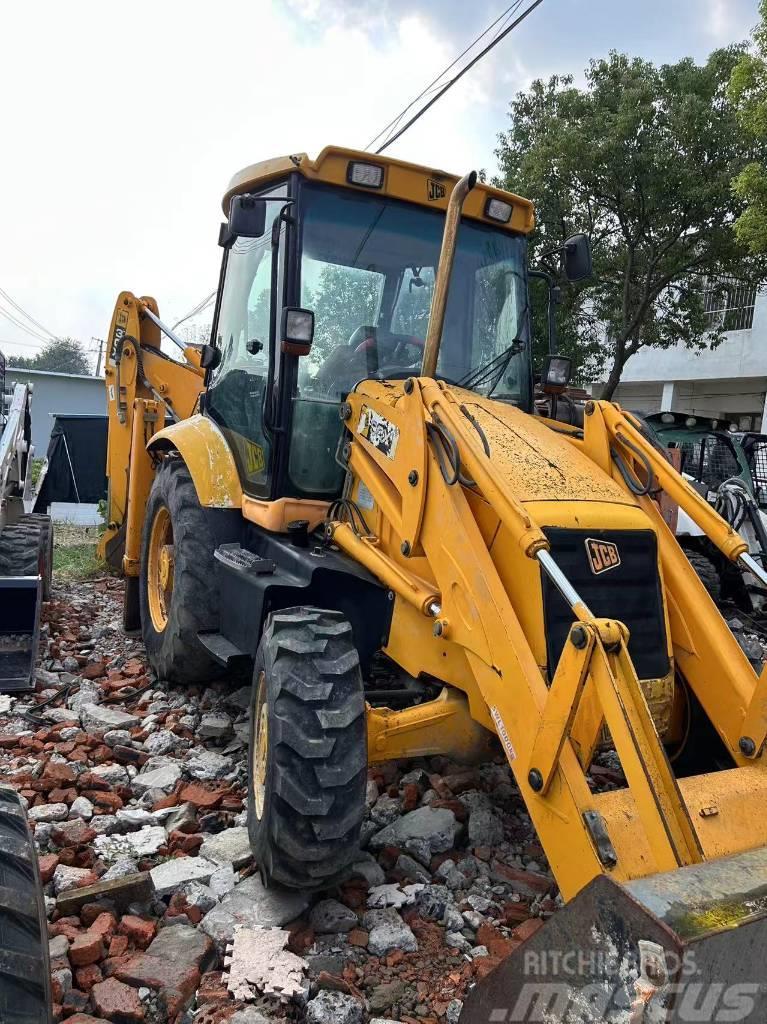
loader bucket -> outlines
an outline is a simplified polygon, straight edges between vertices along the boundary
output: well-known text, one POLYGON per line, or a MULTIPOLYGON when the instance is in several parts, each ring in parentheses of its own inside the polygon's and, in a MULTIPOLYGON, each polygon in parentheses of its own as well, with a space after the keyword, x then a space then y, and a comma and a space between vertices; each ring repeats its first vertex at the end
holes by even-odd
POLYGON ((0 577, 0 692, 24 691, 34 689, 34 670, 39 640, 40 610, 42 595, 42 584, 40 576, 14 577, 0 577))
POLYGON ((604 875, 596 878, 469 993, 460 1016, 460 1024, 515 1024, 520 1021, 555 1024, 649 1024, 693 1022, 743 1022, 763 1024, 767 1019, 767 847, 622 884, 604 875))

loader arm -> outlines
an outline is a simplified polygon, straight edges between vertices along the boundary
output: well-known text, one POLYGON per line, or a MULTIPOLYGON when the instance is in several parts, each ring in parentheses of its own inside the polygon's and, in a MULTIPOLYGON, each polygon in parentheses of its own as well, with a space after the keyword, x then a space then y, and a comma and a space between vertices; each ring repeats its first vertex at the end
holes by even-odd
MULTIPOLYGON (((474 718, 497 732, 563 894, 569 899, 603 871, 624 882, 767 843, 767 824, 761 809, 767 790, 767 772, 749 769, 737 787, 724 784, 737 772, 676 780, 652 720, 628 651, 628 632, 618 619, 596 619, 549 555, 549 541, 528 508, 518 500, 496 468, 487 441, 459 391, 427 378, 409 379, 402 389, 371 381, 360 383, 342 411, 349 431, 348 462, 351 478, 363 480, 380 512, 379 524, 366 535, 344 520, 332 524, 333 541, 383 580, 416 613, 403 635, 394 629, 387 651, 407 666, 406 647, 416 648, 427 630, 433 643, 465 657, 469 676, 450 680, 466 692, 474 718), (576 623, 549 686, 543 677, 471 505, 477 493, 528 558, 537 560, 570 604, 576 623), (592 794, 585 773, 604 722, 608 725, 628 783, 619 793, 592 794), (452 440, 460 454, 461 471, 471 486, 453 480, 444 460, 452 440), (705 793, 715 794, 716 815, 701 817, 705 793), (396 431, 396 451, 382 439, 392 426, 396 431)), ((689 672, 691 684, 738 765, 753 765, 739 744, 747 712, 760 706, 762 685, 669 533, 663 534, 655 504, 648 496, 642 506, 660 531, 660 555, 671 604, 670 624, 674 649, 689 672)), ((619 445, 639 478, 646 457, 662 483, 723 549, 736 558, 743 545, 731 529, 642 438, 615 407, 596 403, 583 437, 566 439, 586 452, 625 488, 625 482, 609 452, 619 445)))
POLYGON ((157 303, 150 297, 138 298, 129 292, 121 292, 117 299, 110 327, 105 370, 108 418, 107 478, 108 484, 107 528, 100 541, 99 554, 111 565, 131 578, 138 577, 139 549, 143 512, 154 475, 154 468, 146 447, 152 436, 164 427, 167 415, 176 420, 189 418, 194 411, 204 384, 198 349, 190 346, 183 350, 184 362, 175 361, 162 354, 157 303))

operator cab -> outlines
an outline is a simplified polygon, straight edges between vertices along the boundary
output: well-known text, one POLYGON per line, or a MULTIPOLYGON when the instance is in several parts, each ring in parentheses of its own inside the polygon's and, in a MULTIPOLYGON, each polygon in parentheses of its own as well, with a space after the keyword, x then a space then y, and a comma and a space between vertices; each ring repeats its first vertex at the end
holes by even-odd
MULTIPOLYGON (((251 235, 239 234, 232 211, 244 193, 229 195, 230 223, 222 228, 224 255, 212 340, 217 352, 210 360, 204 409, 225 432, 236 457, 244 489, 253 496, 268 500, 284 496, 330 500, 340 494, 344 471, 335 458, 341 430, 338 406, 362 379, 398 380, 419 375, 450 190, 423 169, 382 160, 380 185, 352 185, 352 161, 343 151, 331 150, 305 166, 247 189, 247 204, 261 201, 265 215, 251 235), (305 310, 313 313, 313 330, 304 347, 285 337, 285 310, 305 310), (348 173, 340 183, 334 182, 339 159, 348 173)), ((531 410, 532 382, 526 260, 526 233, 532 226, 532 209, 526 201, 481 185, 461 221, 436 374, 437 379, 531 410), (500 218, 487 215, 495 195, 500 218)))

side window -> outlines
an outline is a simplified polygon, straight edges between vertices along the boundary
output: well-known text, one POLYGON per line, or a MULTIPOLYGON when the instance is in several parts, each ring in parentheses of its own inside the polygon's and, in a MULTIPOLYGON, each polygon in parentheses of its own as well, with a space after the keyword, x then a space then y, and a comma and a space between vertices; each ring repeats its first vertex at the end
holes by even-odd
MULTIPOLYGON (((271 232, 274 219, 280 215, 281 203, 271 201, 267 206, 266 230, 262 238, 238 238, 229 251, 214 341, 222 354, 219 366, 212 372, 208 390, 207 407, 212 417, 220 425, 232 447, 244 486, 253 493, 268 494, 270 482, 270 443, 264 425, 264 405, 269 383, 269 333, 272 298, 271 292, 272 260, 271 232)), ((269 193, 278 197, 284 190, 269 193)))

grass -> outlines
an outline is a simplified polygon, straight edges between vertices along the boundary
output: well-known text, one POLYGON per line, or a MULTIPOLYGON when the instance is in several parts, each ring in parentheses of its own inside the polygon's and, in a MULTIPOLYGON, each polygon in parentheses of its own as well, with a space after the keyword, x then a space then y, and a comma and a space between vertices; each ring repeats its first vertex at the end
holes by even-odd
POLYGON ((53 566, 55 578, 64 581, 72 581, 85 580, 105 570, 105 564, 97 557, 96 546, 101 530, 98 526, 88 527, 57 523, 54 527, 54 557, 53 566))

